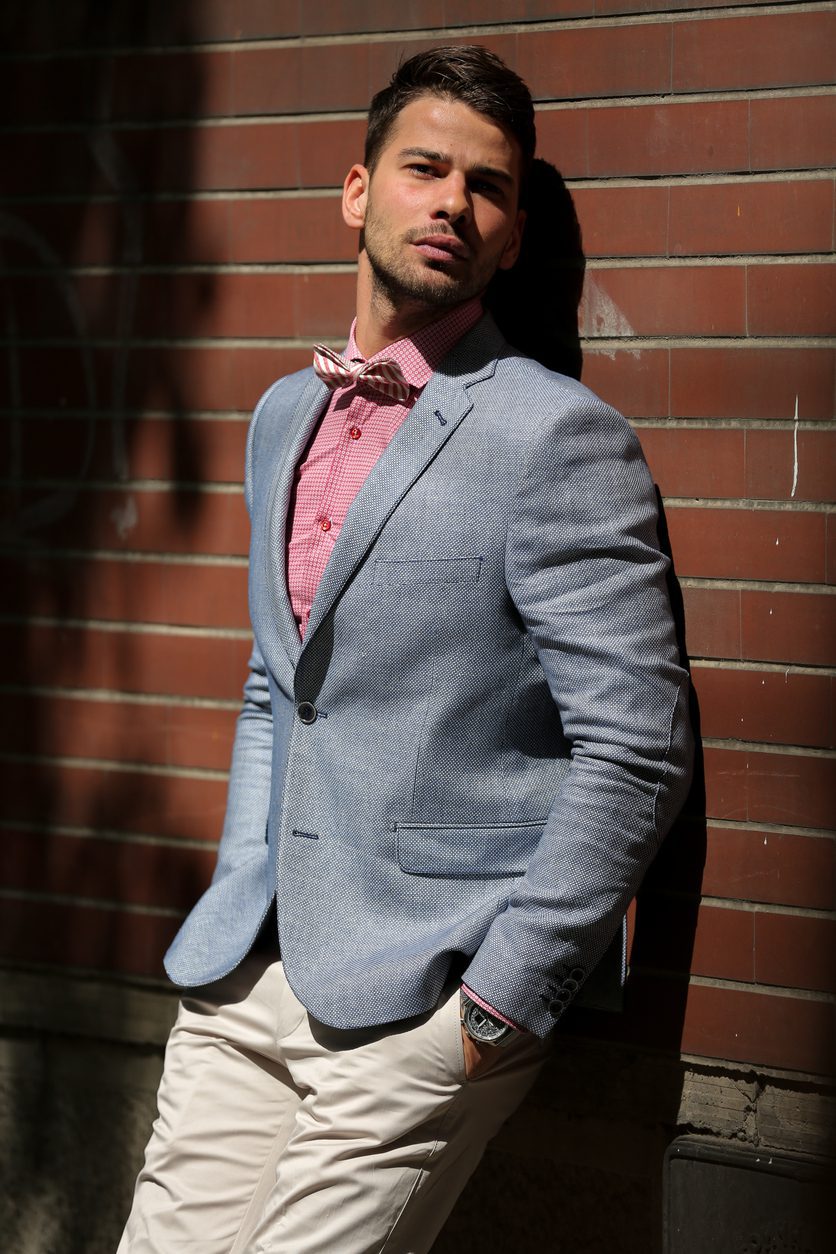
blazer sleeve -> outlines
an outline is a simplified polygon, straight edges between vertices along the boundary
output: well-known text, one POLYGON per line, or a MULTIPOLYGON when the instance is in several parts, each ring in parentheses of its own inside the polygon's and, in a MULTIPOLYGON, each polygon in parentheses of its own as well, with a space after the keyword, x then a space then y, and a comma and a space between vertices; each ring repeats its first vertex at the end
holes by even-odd
POLYGON ((221 879, 237 867, 257 855, 264 856, 271 784, 273 723, 265 666, 258 647, 254 644, 249 663, 249 672, 244 688, 244 700, 237 722, 233 748, 225 816, 213 881, 221 879))
MULTIPOLYGON (((273 718, 265 664, 258 646, 254 642, 243 694, 243 703, 237 722, 232 754, 225 818, 213 878, 214 882, 254 856, 264 854, 271 786, 273 718)), ((261 396, 248 430, 244 492, 245 504, 251 519, 253 514, 256 437, 259 421, 269 397, 277 391, 283 381, 279 380, 261 396)))
POLYGON ((539 424, 519 479, 506 550, 506 583, 539 657, 571 749, 570 768, 552 804, 543 836, 527 868, 464 974, 463 981, 512 1020, 543 1036, 553 1027, 608 946, 648 866, 684 800, 690 781, 692 746, 687 713, 687 675, 681 667, 665 581, 668 562, 657 545, 655 491, 637 441, 625 419, 585 389, 568 383, 551 398, 553 413, 539 424))

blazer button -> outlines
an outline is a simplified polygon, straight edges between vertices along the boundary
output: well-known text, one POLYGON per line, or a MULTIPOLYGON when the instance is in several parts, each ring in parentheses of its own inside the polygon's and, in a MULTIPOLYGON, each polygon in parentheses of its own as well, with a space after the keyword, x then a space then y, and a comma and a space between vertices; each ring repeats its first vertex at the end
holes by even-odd
POLYGON ((317 718, 317 711, 315 706, 309 701, 301 701, 297 708, 297 716, 302 723, 308 725, 313 724, 317 718))

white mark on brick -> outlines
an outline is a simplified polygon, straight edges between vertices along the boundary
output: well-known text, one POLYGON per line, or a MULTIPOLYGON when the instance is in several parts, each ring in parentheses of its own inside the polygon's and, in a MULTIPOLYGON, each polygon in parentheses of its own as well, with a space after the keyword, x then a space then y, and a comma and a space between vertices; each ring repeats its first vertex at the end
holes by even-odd
MULTIPOLYGON (((586 281, 584 292, 584 323, 589 338, 633 338, 635 333, 629 321, 607 292, 600 287, 593 275, 589 275, 586 281)), ((615 350, 603 351, 604 355, 614 360, 615 350)), ((631 355, 638 357, 641 353, 636 349, 631 349, 631 355)))
POLYGON ((796 492, 798 479, 798 430, 799 424, 798 401, 798 396, 796 393, 794 417, 793 440, 793 475, 791 493, 791 497, 794 497, 796 492))
POLYGON ((137 524, 138 520, 138 512, 135 499, 132 495, 126 498, 124 504, 111 510, 110 517, 114 523, 120 540, 124 540, 137 524))

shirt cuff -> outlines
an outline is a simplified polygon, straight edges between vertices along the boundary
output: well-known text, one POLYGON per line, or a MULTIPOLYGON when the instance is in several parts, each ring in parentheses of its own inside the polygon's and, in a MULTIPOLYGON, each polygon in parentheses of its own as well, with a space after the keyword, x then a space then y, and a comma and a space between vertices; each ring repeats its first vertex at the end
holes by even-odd
POLYGON ((526 1031, 523 1028, 487 1002, 477 994, 468 986, 463 983, 461 986, 462 990, 466 995, 483 1009, 502 1022, 520 1032, 526 1031))

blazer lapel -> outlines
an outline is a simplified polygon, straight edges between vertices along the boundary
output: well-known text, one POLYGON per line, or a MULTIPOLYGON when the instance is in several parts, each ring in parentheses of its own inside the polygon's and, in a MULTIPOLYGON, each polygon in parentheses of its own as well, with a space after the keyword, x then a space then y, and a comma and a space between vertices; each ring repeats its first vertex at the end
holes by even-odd
POLYGON ((286 436, 275 456, 276 468, 270 494, 271 503, 264 522, 264 558, 269 593, 265 607, 267 611, 259 634, 262 639, 271 638, 271 624, 294 671, 301 651, 302 643, 288 591, 286 569, 287 517, 296 468, 332 393, 312 372, 311 379, 302 391, 286 430, 286 436))
POLYGON ((303 647, 307 647, 398 503, 452 435, 473 404, 468 389, 475 383, 492 375, 496 366, 496 356, 505 343, 491 318, 487 315, 456 347, 435 373, 391 442, 378 461, 352 503, 325 569, 315 597, 303 647))

